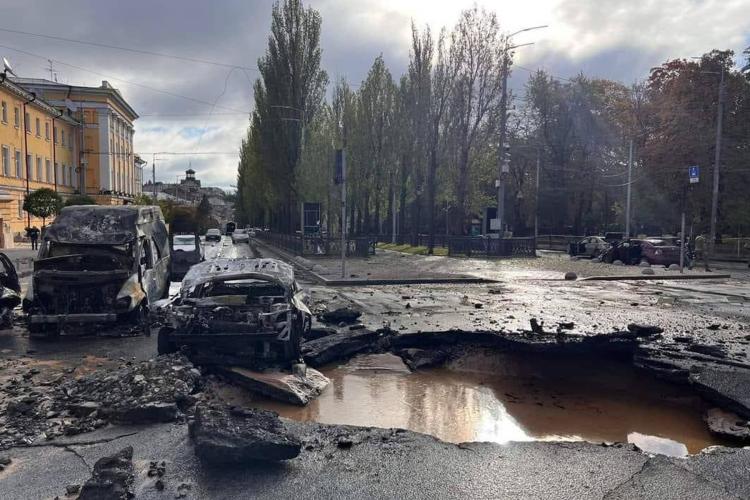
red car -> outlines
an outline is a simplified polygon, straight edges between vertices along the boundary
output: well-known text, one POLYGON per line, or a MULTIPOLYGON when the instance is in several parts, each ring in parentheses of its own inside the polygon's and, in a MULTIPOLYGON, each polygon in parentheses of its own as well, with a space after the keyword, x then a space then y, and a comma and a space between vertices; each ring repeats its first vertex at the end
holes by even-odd
POLYGON ((642 259, 653 265, 661 265, 668 266, 671 264, 679 264, 680 260, 680 247, 666 240, 662 239, 651 238, 649 239, 639 240, 641 248, 642 259))

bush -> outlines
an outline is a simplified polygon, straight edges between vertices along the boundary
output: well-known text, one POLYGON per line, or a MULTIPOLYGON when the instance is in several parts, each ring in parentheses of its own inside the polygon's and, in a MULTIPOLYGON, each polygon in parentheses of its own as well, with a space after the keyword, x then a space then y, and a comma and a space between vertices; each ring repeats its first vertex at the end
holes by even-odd
POLYGON ((89 196, 84 194, 78 194, 70 197, 65 200, 64 206, 85 205, 95 205, 97 204, 95 200, 89 196))

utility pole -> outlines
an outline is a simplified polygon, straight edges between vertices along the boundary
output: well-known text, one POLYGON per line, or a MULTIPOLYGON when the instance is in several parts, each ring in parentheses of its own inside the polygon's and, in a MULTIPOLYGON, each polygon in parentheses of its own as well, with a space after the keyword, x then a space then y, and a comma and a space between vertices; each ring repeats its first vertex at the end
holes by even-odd
POLYGON ((533 30, 547 27, 547 25, 541 25, 522 29, 508 35, 505 39, 502 54, 501 76, 502 80, 500 108, 499 140, 498 167, 496 184, 497 194, 497 213, 496 217, 498 223, 499 237, 502 238, 504 234, 504 174, 509 171, 510 157, 509 149, 506 145, 507 114, 508 110, 507 82, 511 59, 511 51, 517 48, 528 45, 532 45, 534 43, 527 43, 515 45, 509 45, 512 37, 520 33, 533 30))
POLYGON ((716 135, 715 154, 713 176, 713 186, 711 210, 710 232, 709 255, 709 259, 714 256, 716 237, 719 188, 720 174, 719 175, 723 114, 723 104, 725 99, 724 78, 724 66, 722 65, 720 77, 717 118, 716 135))
POLYGON ((155 154, 156 156, 155 152, 152 157, 152 185, 153 199, 152 201, 155 205, 157 202, 156 198, 157 192, 156 194, 155 173, 155 154))
POLYGON ((345 278, 346 272, 346 253, 347 249, 346 226, 346 176, 345 153, 345 149, 337 150, 337 154, 341 157, 336 159, 340 162, 341 203, 341 275, 342 279, 345 278))
POLYGON ((633 155, 633 138, 629 142, 628 171, 627 185, 626 190, 626 210, 625 233, 625 238, 630 238, 631 210, 631 199, 632 177, 633 155))
POLYGON ((538 230, 539 208, 539 199, 540 177, 541 152, 541 148, 537 148, 536 170, 535 183, 535 207, 534 230, 534 236, 536 241, 538 238, 538 230))
POLYGON ((509 169, 506 145, 507 109, 507 82, 509 66, 509 48, 507 42, 502 54, 502 63, 501 72, 502 82, 500 108, 500 121, 497 178, 496 184, 497 192, 497 211, 496 218, 498 223, 497 228, 499 231, 499 238, 503 238, 504 208, 504 196, 505 192, 504 179, 504 175, 509 169))

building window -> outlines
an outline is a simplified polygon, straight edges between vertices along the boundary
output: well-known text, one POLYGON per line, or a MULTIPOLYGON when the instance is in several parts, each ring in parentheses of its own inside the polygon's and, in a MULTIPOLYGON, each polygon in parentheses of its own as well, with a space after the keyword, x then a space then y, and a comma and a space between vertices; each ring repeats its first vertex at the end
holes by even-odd
POLYGON ((72 133, 68 135, 68 149, 72 150, 73 148, 73 135, 72 133))
POLYGON ((73 168, 72 166, 68 166, 68 174, 69 184, 72 186, 77 187, 78 182, 77 181, 73 174, 73 168))
POLYGON ((18 201, 18 219, 23 219, 23 200, 19 198, 18 201))
POLYGON ((65 130, 63 129, 61 129, 61 142, 63 146, 65 143, 65 130))
POLYGON ((31 131, 30 117, 29 113, 25 113, 24 121, 25 125, 25 131, 28 133, 32 132, 31 131))
POLYGON ((20 124, 20 111, 18 107, 14 107, 14 122, 15 128, 19 128, 20 124))
POLYGON ((42 181, 42 158, 37 156, 36 161, 36 170, 35 174, 36 176, 35 180, 38 181, 42 181))
POLYGON ((2 122, 7 124, 7 103, 4 101, 2 101, 1 106, 1 114, 2 122))
POLYGON ((45 164, 46 180, 49 184, 53 182, 53 178, 51 168, 51 164, 49 159, 45 159, 45 164))
POLYGON ((55 173, 56 177, 61 185, 65 185, 65 183, 64 168, 61 176, 61 171, 59 163, 55 163, 55 173))
POLYGON ((58 142, 58 131, 56 126, 54 127, 53 128, 53 140, 56 145, 58 142))
POLYGON ((48 142, 50 139, 50 124, 47 122, 45 122, 45 138, 48 142))
POLYGON ((41 123, 39 118, 36 118, 35 121, 35 129, 36 135, 37 137, 41 137, 41 123))
POLYGON ((16 150, 15 153, 15 174, 17 178, 22 178, 22 155, 21 151, 16 150))
POLYGON ((10 149, 6 146, 2 146, 2 160, 3 176, 10 176, 10 149))
POLYGON ((30 178, 34 177, 33 176, 32 174, 33 170, 32 157, 30 154, 27 154, 26 159, 26 165, 24 166, 24 170, 22 178, 26 178, 27 176, 30 178))

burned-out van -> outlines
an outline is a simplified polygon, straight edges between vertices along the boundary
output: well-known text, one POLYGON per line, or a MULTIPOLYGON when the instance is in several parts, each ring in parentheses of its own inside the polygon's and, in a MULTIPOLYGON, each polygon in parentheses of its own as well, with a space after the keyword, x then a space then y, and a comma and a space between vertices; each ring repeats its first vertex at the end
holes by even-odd
POLYGON ((33 333, 55 334, 81 331, 120 332, 124 328, 149 334, 148 304, 168 295, 169 285, 170 253, 167 228, 159 206, 73 206, 64 208, 43 234, 37 259, 34 264, 32 283, 24 300, 24 309, 28 316, 29 329, 33 333))

